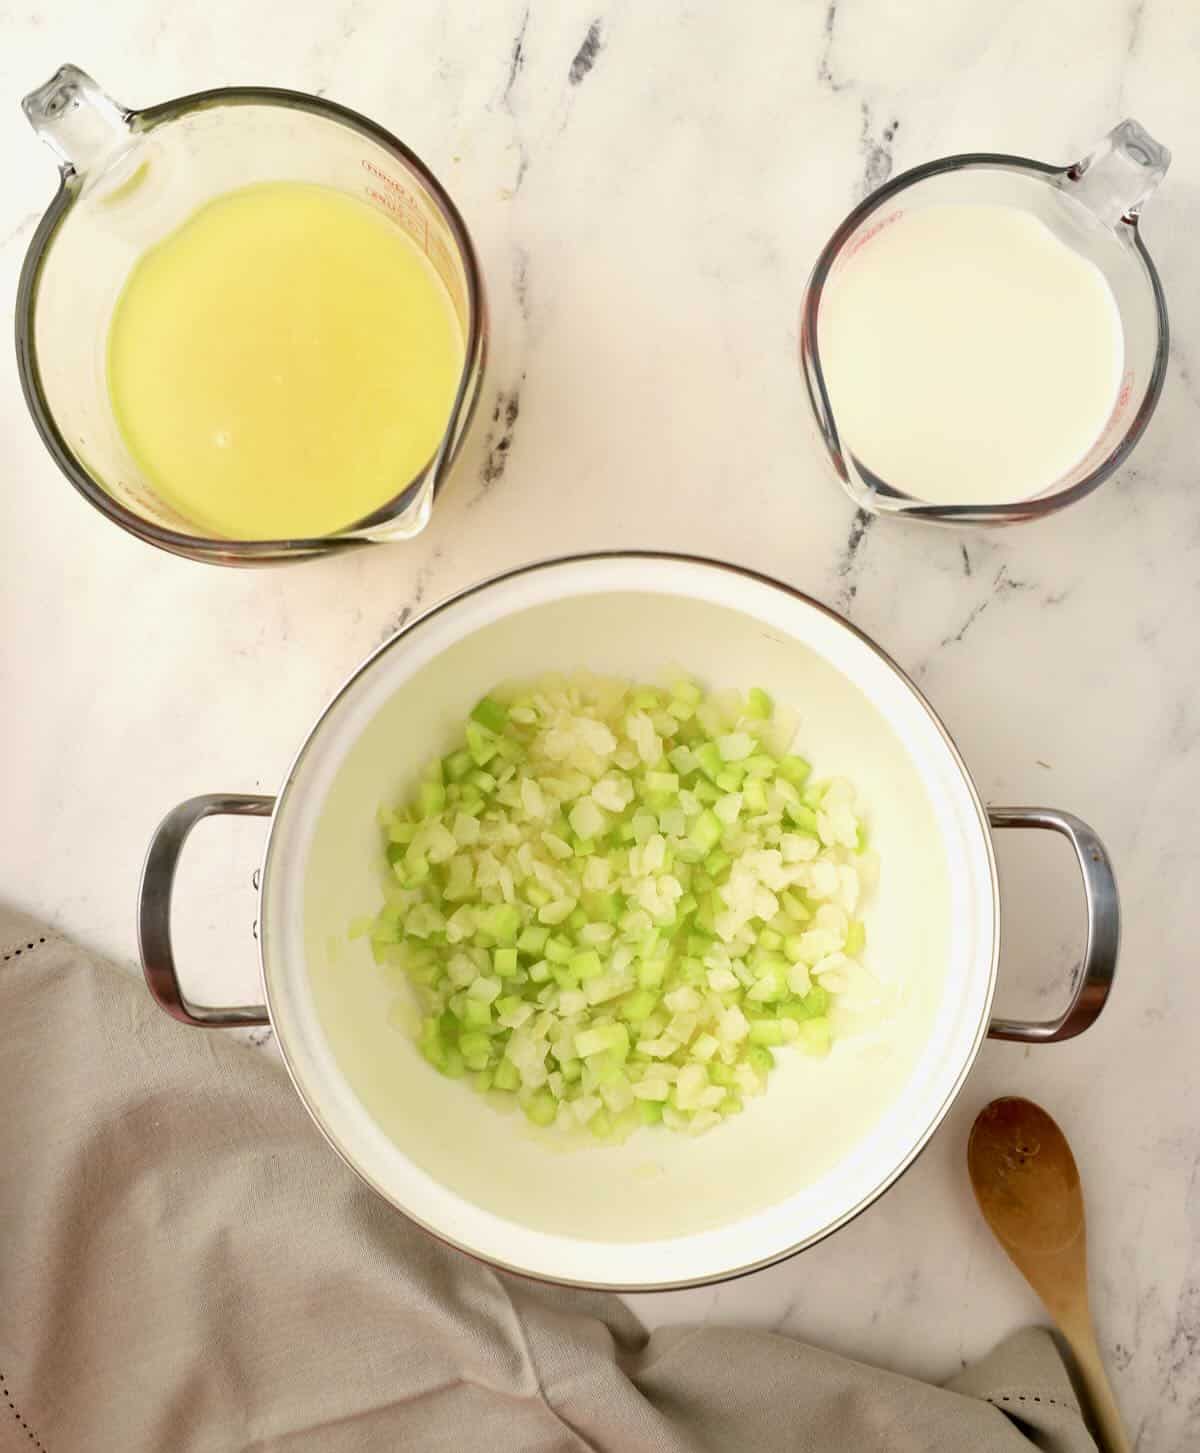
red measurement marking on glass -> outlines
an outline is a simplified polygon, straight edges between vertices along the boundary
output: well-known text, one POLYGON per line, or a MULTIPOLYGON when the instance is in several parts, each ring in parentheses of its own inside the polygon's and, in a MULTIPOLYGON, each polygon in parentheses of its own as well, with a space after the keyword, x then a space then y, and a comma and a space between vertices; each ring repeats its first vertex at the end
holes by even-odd
POLYGON ((362 157, 360 164, 365 171, 387 188, 386 193, 374 185, 367 185, 365 190, 368 197, 393 215, 428 255, 429 251, 429 235, 428 222, 425 210, 410 191, 398 180, 367 159, 362 157))
POLYGON ((1102 441, 1107 439, 1123 414, 1128 403, 1132 392, 1133 375, 1131 370, 1127 370, 1123 376, 1118 395, 1101 436, 1102 441))
POLYGON ((1100 437, 1081 463, 1081 468, 1089 469, 1101 459, 1109 454, 1113 446, 1116 428, 1126 409, 1132 394, 1134 381, 1132 370, 1127 370, 1123 376, 1118 394, 1100 437))
POLYGON ((859 235, 845 250, 844 257, 848 259, 855 255, 871 242, 883 231, 899 219, 904 213, 903 209, 897 209, 875 223, 866 231, 859 235))

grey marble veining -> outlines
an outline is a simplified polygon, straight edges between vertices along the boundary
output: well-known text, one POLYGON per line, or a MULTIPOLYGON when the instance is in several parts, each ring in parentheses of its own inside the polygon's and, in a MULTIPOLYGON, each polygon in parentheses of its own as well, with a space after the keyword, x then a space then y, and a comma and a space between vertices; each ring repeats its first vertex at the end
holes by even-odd
MULTIPOLYGON (((1042 1101, 1069 1131, 1088 1189, 1095 1312, 1121 1403, 1142 1453, 1200 1442, 1200 979, 1194 974, 1200 742, 1196 617, 1200 596, 1200 504, 1193 461, 1200 418, 1200 292, 1194 284, 1200 169, 1194 122, 1200 10, 1168 0, 985 7, 935 0, 916 11, 855 0, 824 4, 444 4, 349 0, 341 5, 119 0, 107 7, 31 2, 0 11, 0 291, 10 314, 19 263, 54 181, 51 157, 25 129, 18 97, 71 58, 131 105, 233 81, 299 86, 358 107, 403 136, 441 175, 469 219, 489 284, 495 345, 471 445, 426 534, 413 543, 277 571, 222 573, 153 553, 104 523, 59 480, 26 419, 10 351, 0 349, 0 583, 3 797, 0 892, 132 964, 134 887, 147 835, 168 805, 202 789, 272 790, 319 706, 364 653, 428 603, 485 574, 541 555, 617 544, 728 556, 796 584, 847 614, 899 660, 941 711, 989 801, 1046 801, 1089 818, 1109 844, 1120 876, 1126 927, 1118 988, 1100 1025, 1075 1043, 1044 1049, 989 1043, 953 1113, 915 1169, 852 1226, 789 1264, 725 1286, 637 1301, 648 1322, 709 1318, 768 1325, 903 1370, 941 1377, 1040 1310, 978 1221, 963 1170, 965 1132, 991 1095, 1015 1090, 1042 1101), (896 171, 955 150, 1002 150, 1065 162, 1128 113, 1175 150, 1171 174, 1146 211, 1144 232, 1164 278, 1173 321, 1172 367, 1156 420, 1128 467, 1087 502, 1043 524, 998 534, 939 532, 859 516, 830 478, 810 438, 796 360, 796 309, 809 265, 830 230, 859 198, 896 171)), ((1002 834, 1005 945, 1000 1008, 1031 1011, 1061 996, 1080 931, 1078 887, 1051 846, 1002 834)), ((254 826, 201 847, 180 888, 207 996, 231 994, 252 974, 250 870, 258 842, 254 826)))

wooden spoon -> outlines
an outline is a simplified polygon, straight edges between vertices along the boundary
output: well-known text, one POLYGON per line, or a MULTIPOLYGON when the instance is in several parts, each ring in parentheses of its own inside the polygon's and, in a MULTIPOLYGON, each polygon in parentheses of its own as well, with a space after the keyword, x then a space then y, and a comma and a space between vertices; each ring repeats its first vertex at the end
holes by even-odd
POLYGON ((1093 1327, 1087 1292, 1085 1212, 1079 1173, 1065 1136, 1047 1112, 1026 1099, 1005 1097, 993 1101, 978 1115, 971 1132, 967 1153, 969 1175, 982 1214, 1006 1252, 1042 1300, 1075 1356, 1105 1453, 1129 1453, 1130 1448, 1102 1362, 1093 1327))

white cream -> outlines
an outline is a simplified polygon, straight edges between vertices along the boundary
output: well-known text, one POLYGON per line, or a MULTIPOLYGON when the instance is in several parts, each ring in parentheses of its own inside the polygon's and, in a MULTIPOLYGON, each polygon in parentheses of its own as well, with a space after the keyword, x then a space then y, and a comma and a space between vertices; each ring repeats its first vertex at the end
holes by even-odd
POLYGON ((945 204, 903 212, 836 267, 822 300, 818 342, 833 412, 843 444, 860 462, 892 487, 930 502, 974 504, 1011 502, 1038 494, 1066 475, 1090 449, 1106 425, 1118 393, 1125 349, 1115 298, 1100 270, 1029 213, 1002 205, 945 204))

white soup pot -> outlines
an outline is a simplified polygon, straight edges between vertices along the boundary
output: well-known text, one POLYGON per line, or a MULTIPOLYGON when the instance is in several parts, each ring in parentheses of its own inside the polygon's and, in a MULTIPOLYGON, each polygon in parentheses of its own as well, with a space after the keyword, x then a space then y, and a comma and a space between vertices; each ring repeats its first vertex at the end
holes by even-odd
POLYGON ((928 702, 879 648, 834 613, 788 587, 731 565, 664 554, 609 553, 532 564, 466 590, 407 625, 354 672, 308 734, 277 797, 209 795, 183 802, 165 817, 150 847, 141 885, 139 930, 146 978, 160 1005, 183 1022, 209 1028, 271 1023, 298 1094, 332 1146, 383 1198, 441 1238, 498 1266, 558 1282, 634 1291, 701 1284, 764 1266, 820 1240, 876 1199, 921 1152, 961 1088, 985 1036, 1040 1042, 1077 1035, 1100 1013, 1115 971, 1119 923, 1115 883, 1104 847, 1080 820, 1053 809, 985 809, 960 756, 928 702), (498 682, 581 668, 646 681, 676 662, 715 688, 760 685, 800 712, 799 747, 823 775, 844 774, 858 786, 882 869, 867 911, 867 964, 898 990, 896 1016, 876 1033, 838 1041, 827 1060, 782 1053, 768 1089, 737 1118, 698 1138, 641 1129, 623 1145, 564 1150, 518 1115, 499 1115, 465 1082, 441 1078, 388 1019, 396 991, 347 925, 380 905, 381 848, 377 809, 404 796, 432 756, 448 751, 474 702, 498 682), (260 882, 259 927, 262 1003, 231 1009, 198 1008, 181 993, 168 936, 171 887, 180 848, 194 824, 215 812, 271 817, 260 882), (1071 841, 1082 872, 1087 915, 1086 951, 1065 1013, 1047 1024, 990 1020, 1000 941, 999 891, 989 825, 1053 829, 1071 841))

